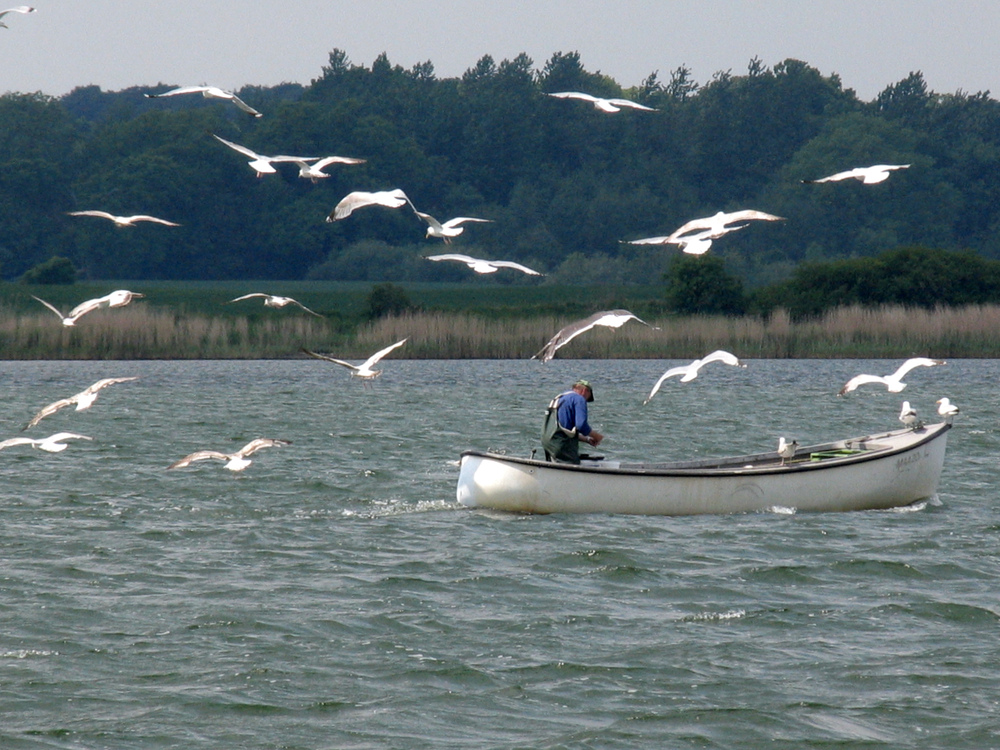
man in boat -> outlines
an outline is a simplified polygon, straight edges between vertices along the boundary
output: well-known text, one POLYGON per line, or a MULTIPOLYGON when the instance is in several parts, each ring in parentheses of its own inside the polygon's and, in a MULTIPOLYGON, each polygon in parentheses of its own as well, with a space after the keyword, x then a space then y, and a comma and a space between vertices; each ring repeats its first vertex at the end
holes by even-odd
POLYGON ((591 428, 588 422, 588 403, 594 401, 592 385, 587 380, 577 380, 569 391, 563 393, 553 399, 547 408, 542 433, 542 443, 547 461, 558 461, 576 464, 580 464, 579 443, 583 442, 595 447, 600 444, 604 436, 591 428))

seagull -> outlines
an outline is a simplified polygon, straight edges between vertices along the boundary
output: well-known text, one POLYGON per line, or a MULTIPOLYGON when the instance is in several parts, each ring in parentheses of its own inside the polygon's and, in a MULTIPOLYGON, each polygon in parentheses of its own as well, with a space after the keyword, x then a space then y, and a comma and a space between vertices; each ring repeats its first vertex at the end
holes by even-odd
POLYGON ((148 98, 158 98, 195 93, 200 93, 206 98, 214 98, 228 100, 234 103, 240 109, 256 117, 261 117, 262 114, 248 105, 233 93, 214 86, 184 86, 159 94, 143 94, 148 98))
POLYGON ((304 348, 300 350, 310 356, 319 359, 335 363, 351 370, 351 376, 361 378, 363 382, 379 377, 383 370, 370 369, 391 351, 403 345, 409 339, 407 337, 375 353, 359 366, 353 365, 347 362, 327 356, 319 354, 304 348))
POLYGON ((138 222, 152 222, 175 227, 180 226, 180 224, 152 216, 147 215, 118 216, 107 212, 98 210, 86 210, 69 212, 68 215, 75 216, 90 216, 108 219, 114 222, 117 227, 129 227, 133 226, 138 222))
POLYGON ((868 167, 859 167, 822 178, 813 180, 801 180, 806 184, 814 184, 838 181, 854 178, 865 184, 876 184, 885 181, 889 176, 891 171, 909 168, 910 164, 903 165, 875 165, 868 167))
POLYGON ((58 400, 42 408, 21 430, 26 430, 38 424, 42 419, 55 413, 65 407, 76 404, 76 411, 88 410, 96 399, 98 394, 102 389, 115 384, 137 380, 137 375, 128 377, 107 378, 97 381, 84 390, 70 397, 58 400))
POLYGON ((513 261, 479 259, 460 254, 443 254, 439 255, 427 256, 426 260, 437 261, 455 261, 463 263, 476 272, 480 274, 494 273, 501 268, 509 268, 517 270, 529 275, 543 275, 543 274, 513 261))
POLYGON ((723 350, 717 350, 701 359, 696 359, 687 365, 670 368, 662 375, 652 389, 649 395, 643 403, 644 405, 648 403, 658 391, 663 382, 667 379, 678 375, 682 376, 680 382, 688 382, 696 378, 701 367, 709 363, 719 361, 731 366, 746 367, 736 356, 723 350))
MULTIPOLYGON (((470 217, 457 217, 441 223, 432 216, 414 209, 416 214, 429 224, 426 233, 426 237, 432 237, 444 239, 445 244, 451 244, 451 238, 456 237, 464 231, 464 227, 460 226, 463 222, 470 222, 491 223, 493 220, 470 217)), ((480 273, 486 273, 491 271, 480 271, 480 273)))
POLYGON ((69 446, 63 441, 71 439, 77 439, 92 440, 91 437, 69 432, 59 432, 42 439, 35 439, 24 437, 16 437, 0 441, 0 450, 13 446, 25 444, 29 444, 36 448, 52 453, 60 452, 64 450, 69 446))
POLYGON ((224 144, 251 159, 248 163, 257 173, 257 177, 261 177, 265 174, 276 173, 276 170, 271 163, 281 163, 294 162, 299 164, 311 161, 316 161, 319 157, 304 157, 280 155, 276 156, 269 156, 258 154, 250 149, 222 138, 212 133, 213 137, 224 144))
POLYGON ((882 383, 888 387, 888 391, 894 393, 901 392, 907 385, 900 380, 912 369, 919 366, 934 366, 946 364, 945 360, 937 360, 920 357, 907 359, 895 372, 887 376, 878 376, 867 374, 860 374, 848 381, 841 389, 837 395, 843 395, 854 390, 861 385, 871 383, 882 383))
POLYGON ((249 442, 238 451, 229 454, 210 450, 197 451, 179 460, 167 467, 169 469, 183 468, 194 462, 211 459, 225 461, 225 468, 235 472, 242 471, 252 463, 247 457, 264 448, 275 447, 292 444, 287 440, 264 438, 258 438, 249 442))
POLYGON ((780 437, 777 450, 778 455, 781 457, 781 465, 784 465, 786 459, 793 458, 799 445, 797 441, 786 442, 785 437, 780 437))
POLYGON ((903 400, 902 407, 899 416, 899 421, 908 427, 914 426, 917 422, 917 411, 911 406, 909 401, 903 400))
MULTIPOLYGON (((6 10, 0 11, 0 19, 7 14, 13 12, 24 14, 34 13, 36 9, 34 7, 22 5, 23 6, 17 6, 6 10)), ((9 28, 6 24, 0 21, 0 27, 9 28)))
POLYGON ((64 326, 73 326, 80 317, 94 310, 105 307, 120 307, 128 304, 134 299, 143 297, 145 295, 125 290, 117 290, 105 296, 85 301, 72 309, 69 314, 65 315, 52 304, 36 296, 32 296, 59 316, 64 326))
POLYGON ((308 308, 293 298, 263 293, 250 293, 230 300, 230 303, 253 298, 264 298, 264 305, 268 307, 277 308, 282 308, 290 304, 295 305, 307 312, 318 317, 324 317, 308 308))
POLYGON ((937 412, 940 416, 945 417, 945 421, 950 424, 955 416, 959 413, 959 409, 956 405, 952 404, 948 398, 945 397, 937 400, 938 408, 937 412))
POLYGON ((669 235, 670 240, 683 239, 683 235, 699 230, 708 230, 697 239, 707 238, 712 239, 720 237, 729 232, 742 228, 747 225, 727 226, 734 223, 754 220, 775 221, 784 220, 784 217, 778 216, 755 210, 749 209, 727 213, 721 211, 710 217, 692 220, 686 223, 669 235))
POLYGON ((322 171, 323 168, 331 164, 358 164, 365 163, 367 160, 358 158, 335 156, 327 156, 317 161, 311 165, 307 163, 307 160, 296 160, 295 162, 299 167, 299 177, 305 179, 310 179, 313 183, 317 183, 320 179, 329 178, 331 175, 322 171))
POLYGON ((712 240, 717 239, 730 232, 746 228, 750 224, 742 224, 727 228, 723 231, 708 230, 678 238, 673 235, 648 238, 630 241, 624 241, 628 244, 641 245, 653 245, 676 244, 685 254, 700 255, 708 251, 712 244, 712 240))
POLYGON ((398 208, 408 203, 412 206, 406 194, 399 188, 388 191, 369 192, 359 191, 351 192, 339 202, 327 217, 326 222, 333 222, 349 217, 354 210, 371 205, 379 205, 391 208, 398 208))
POLYGON ((584 319, 572 323, 564 327, 555 334, 540 351, 533 355, 530 359, 538 359, 542 362, 548 362, 553 358, 556 351, 577 336, 597 326, 603 326, 611 328, 618 328, 630 320, 635 320, 656 330, 660 329, 647 323, 628 311, 623 309, 598 312, 584 319))
POLYGON ((611 113, 615 113, 620 111, 622 107, 626 107, 646 111, 656 111, 655 109, 629 100, 618 98, 603 98, 579 92, 568 91, 564 92, 547 93, 548 96, 566 99, 578 99, 592 103, 596 108, 604 112, 611 113))

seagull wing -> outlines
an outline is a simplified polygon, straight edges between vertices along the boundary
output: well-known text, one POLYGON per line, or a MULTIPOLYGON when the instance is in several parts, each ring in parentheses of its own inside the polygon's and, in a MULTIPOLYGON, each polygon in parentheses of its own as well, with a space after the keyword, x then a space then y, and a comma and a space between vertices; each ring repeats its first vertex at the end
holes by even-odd
POLYGON ((68 215, 75 216, 88 216, 108 219, 115 222, 119 217, 116 216, 108 212, 99 210, 83 210, 81 211, 76 211, 68 212, 68 215))
POLYGON ((273 447, 290 444, 290 441, 278 439, 260 438, 251 441, 234 454, 244 458, 264 448, 273 447))
POLYGON ((648 403, 658 391, 665 380, 678 375, 688 375, 691 371, 691 365, 672 367, 663 373, 652 389, 649 395, 643 403, 644 405, 648 403))
POLYGON ((87 388, 83 393, 94 394, 107 387, 116 384, 133 381, 138 379, 138 376, 127 376, 129 377, 106 378, 99 380, 87 388))
POLYGON ((312 357, 337 364, 355 371, 360 369, 358 366, 351 364, 342 360, 319 354, 305 348, 301 348, 302 352, 312 357))
POLYGON ((362 364, 360 369, 369 369, 377 363, 391 351, 403 345, 409 339, 407 337, 377 352, 362 364))
POLYGON ((366 159, 336 156, 328 156, 318 160, 313 166, 312 164, 314 170, 321 170, 322 168, 331 164, 357 164, 366 163, 366 159))
POLYGON ((488 223, 492 223, 493 220, 471 217, 455 217, 443 223, 443 228, 453 228, 467 222, 488 223))
POLYGON ((656 237, 652 237, 628 241, 620 241, 624 243, 636 245, 659 245, 676 243, 677 241, 671 236, 660 236, 656 237))
POLYGON ((140 221, 157 223, 168 226, 180 226, 180 224, 149 215, 134 215, 125 218, 126 222, 130 223, 140 221))
POLYGON ((217 451, 207 450, 202 450, 190 454, 168 466, 167 469, 174 469, 186 467, 192 463, 198 461, 213 459, 227 461, 231 460, 231 456, 217 451))
POLYGON ((34 299, 40 302, 60 317, 60 319, 65 320, 67 316, 66 316, 52 304, 36 296, 32 295, 34 299))
POLYGON ((735 355, 723 350, 717 350, 701 359, 701 365, 717 361, 722 362, 728 365, 737 366, 742 366, 739 360, 735 355))
POLYGON ((97 309, 111 305, 109 296, 106 296, 85 301, 74 307, 66 317, 74 321, 85 314, 97 309))
POLYGON ((213 133, 212 136, 232 149, 252 159, 257 160, 265 158, 248 148, 232 142, 220 137, 213 133))
POLYGON ((414 208, 416 214, 423 220, 433 229, 439 231, 443 230, 444 226, 448 226, 448 224, 443 225, 434 217, 429 214, 423 212, 417 211, 414 208))
POLYGON ((509 268, 520 271, 529 275, 543 275, 543 274, 516 262, 500 260, 487 261, 490 265, 501 268, 509 268))
POLYGON ((440 254, 438 255, 426 256, 426 260, 437 261, 455 261, 464 263, 470 265, 470 267, 479 260, 463 254, 440 254))
POLYGON ((229 97, 238 108, 256 117, 261 117, 262 113, 251 107, 236 95, 230 93, 229 97))
POLYGON ((152 94, 146 93, 145 96, 149 98, 157 98, 194 93, 203 93, 210 88, 206 86, 183 86, 158 94, 152 94))
POLYGON ((533 355, 531 359, 539 359, 543 362, 547 362, 552 359, 556 351, 577 336, 593 328, 605 313, 599 312, 585 319, 571 323, 559 330, 540 351, 533 355))
POLYGON ((612 98, 607 100, 609 103, 618 107, 627 107, 645 111, 656 111, 654 108, 646 106, 630 100, 618 98, 612 98))
POLYGON ((324 316, 312 310, 304 305, 300 302, 292 298, 288 298, 288 303, 293 304, 297 306, 307 312, 315 316, 323 318, 324 316))
POLYGON ((53 414, 66 407, 76 403, 75 397, 71 397, 58 400, 43 407, 21 430, 26 430, 38 424, 44 418, 53 414))
POLYGON ((888 379, 899 381, 910 371, 915 368, 921 366, 934 366, 946 363, 941 360, 936 360, 928 358, 918 357, 916 358, 911 358, 904 362, 888 379))
POLYGON ((327 218, 327 221, 336 221, 349 217, 354 210, 370 205, 381 205, 392 208, 398 208, 410 201, 400 188, 391 191, 373 192, 357 191, 350 193, 339 202, 327 218))
POLYGON ((757 210, 748 209, 746 210, 741 210, 725 214, 725 224, 753 220, 776 221, 782 221, 786 218, 757 210))
POLYGON ((597 97, 585 93, 570 91, 564 92, 547 93, 548 96, 565 99, 578 99, 589 102, 594 103, 598 101, 597 97))
POLYGON ((865 374, 861 374, 849 380, 841 389, 837 395, 843 395, 854 390, 861 385, 872 383, 880 383, 888 386, 887 378, 880 376, 865 374))
POLYGON ((802 181, 807 184, 816 184, 839 181, 853 178, 862 179, 864 175, 861 167, 837 173, 822 178, 802 181))
POLYGON ((17 445, 30 444, 35 444, 37 441, 33 439, 25 437, 14 437, 16 438, 11 438, 0 441, 0 450, 17 445))
POLYGON ((269 298, 271 295, 264 293, 249 293, 230 300, 230 303, 244 300, 252 298, 269 298))

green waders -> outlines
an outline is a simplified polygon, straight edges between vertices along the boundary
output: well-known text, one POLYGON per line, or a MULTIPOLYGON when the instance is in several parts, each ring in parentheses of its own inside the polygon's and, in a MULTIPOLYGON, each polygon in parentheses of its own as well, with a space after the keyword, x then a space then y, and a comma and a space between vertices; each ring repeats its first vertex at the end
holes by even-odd
POLYGON ((576 429, 567 430, 558 423, 558 409, 559 395, 550 402, 546 410, 542 431, 541 441, 547 461, 558 461, 576 464, 580 464, 579 449, 579 442, 576 429))

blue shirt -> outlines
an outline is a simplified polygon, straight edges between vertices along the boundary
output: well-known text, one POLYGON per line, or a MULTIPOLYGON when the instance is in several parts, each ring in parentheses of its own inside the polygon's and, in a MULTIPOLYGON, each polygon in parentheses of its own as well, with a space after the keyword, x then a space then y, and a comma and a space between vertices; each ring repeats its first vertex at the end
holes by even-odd
POLYGON ((559 425, 570 431, 575 427, 580 435, 588 436, 592 430, 587 421, 588 412, 586 398, 572 390, 560 395, 558 404, 557 415, 559 425))

